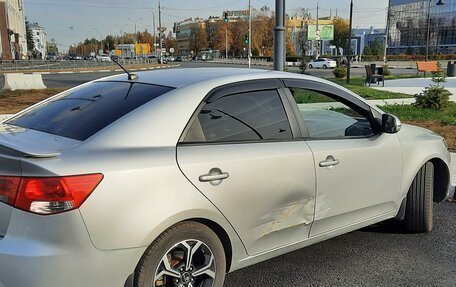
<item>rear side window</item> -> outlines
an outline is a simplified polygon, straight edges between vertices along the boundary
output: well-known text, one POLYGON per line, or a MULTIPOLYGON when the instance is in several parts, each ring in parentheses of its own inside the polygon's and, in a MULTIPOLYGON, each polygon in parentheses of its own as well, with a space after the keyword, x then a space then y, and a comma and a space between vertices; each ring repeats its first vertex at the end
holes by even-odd
POLYGON ((95 134, 118 119, 146 103, 173 89, 172 88, 160 86, 144 84, 123 82, 95 82, 67 92, 62 93, 62 95, 23 114, 14 118, 7 122, 9 124, 83 141, 95 134))
POLYGON ((200 112, 197 118, 189 130, 184 142, 191 143, 204 142, 209 143, 232 142, 257 141, 268 140, 284 140, 292 138, 291 128, 279 95, 276 90, 267 90, 242 93, 225 96, 205 105, 200 112))

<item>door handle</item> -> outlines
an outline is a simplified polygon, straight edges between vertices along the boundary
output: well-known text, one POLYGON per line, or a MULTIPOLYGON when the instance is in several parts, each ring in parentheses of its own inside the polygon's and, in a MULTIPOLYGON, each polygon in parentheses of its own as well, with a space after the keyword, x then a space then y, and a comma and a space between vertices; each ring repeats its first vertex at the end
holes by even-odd
POLYGON ((321 167, 329 167, 327 168, 333 167, 339 164, 340 162, 340 161, 336 159, 332 156, 331 155, 327 157, 325 161, 320 162, 319 165, 321 167))
POLYGON ((203 175, 199 176, 199 181, 202 182, 209 182, 212 184, 210 185, 216 186, 221 184, 223 180, 229 178, 229 173, 225 172, 223 172, 218 168, 212 168, 209 172, 208 174, 203 175))

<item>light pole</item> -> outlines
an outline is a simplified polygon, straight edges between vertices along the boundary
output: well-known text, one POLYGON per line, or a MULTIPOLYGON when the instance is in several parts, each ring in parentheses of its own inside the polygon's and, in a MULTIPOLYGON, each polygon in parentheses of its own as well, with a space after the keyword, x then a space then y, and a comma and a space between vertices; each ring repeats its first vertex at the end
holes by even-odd
POLYGON ((279 71, 284 71, 284 54, 285 44, 284 46, 285 40, 285 25, 284 21, 285 5, 285 0, 275 0, 276 13, 275 18, 276 18, 274 32, 274 70, 279 71))
POLYGON ((137 43, 138 43, 137 28, 137 23, 143 19, 143 17, 140 18, 136 20, 132 20, 131 18, 128 18, 128 20, 134 23, 135 38, 137 43))
POLYGON ((386 28, 385 34, 384 49, 384 54, 383 58, 384 62, 384 66, 388 65, 387 64, 387 57, 388 39, 388 35, 390 30, 389 28, 390 24, 391 12, 391 0, 389 0, 388 5, 387 15, 386 28))
MULTIPOLYGON (((429 0, 427 20, 427 25, 426 50, 425 60, 427 63, 429 56, 429 49, 430 35, 431 9, 431 4, 433 0, 429 0)), ((438 6, 445 5, 445 1, 443 0, 439 0, 436 5, 438 6)))
POLYGON ((348 54, 347 57, 347 82, 349 85, 350 81, 350 76, 351 68, 350 64, 351 50, 352 30, 353 18, 353 0, 351 0, 350 7, 350 14, 349 33, 349 37, 347 47, 348 54))
POLYGON ((250 70, 251 66, 251 41, 252 35, 251 37, 252 27, 252 13, 251 4, 251 0, 249 0, 249 25, 248 42, 248 67, 250 70))

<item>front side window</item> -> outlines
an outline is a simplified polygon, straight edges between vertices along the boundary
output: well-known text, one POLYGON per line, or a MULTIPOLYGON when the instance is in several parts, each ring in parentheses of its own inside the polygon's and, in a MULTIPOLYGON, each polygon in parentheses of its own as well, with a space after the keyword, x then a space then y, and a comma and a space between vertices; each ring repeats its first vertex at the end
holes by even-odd
POLYGON ((320 92, 297 88, 291 88, 290 90, 299 108, 299 110, 309 134, 310 138, 329 139, 340 138, 363 137, 372 136, 374 133, 369 118, 361 110, 350 107, 342 102, 335 99, 335 98, 320 92))
POLYGON ((254 141, 269 140, 283 140, 292 138, 291 129, 282 103, 279 95, 276 90, 269 90, 267 91, 257 91, 230 95, 219 98, 212 102, 205 104, 198 116, 190 128, 184 141, 188 143, 194 142, 205 142, 209 143, 254 141))

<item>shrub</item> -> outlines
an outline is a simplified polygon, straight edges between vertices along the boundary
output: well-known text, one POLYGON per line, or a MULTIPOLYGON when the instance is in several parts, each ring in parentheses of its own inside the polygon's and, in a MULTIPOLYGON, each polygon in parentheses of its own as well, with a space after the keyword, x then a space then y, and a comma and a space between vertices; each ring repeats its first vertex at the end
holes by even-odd
POLYGON ((441 67, 440 63, 438 63, 438 70, 432 73, 432 81, 437 84, 431 84, 430 87, 426 88, 422 93, 415 95, 416 101, 413 106, 420 108, 424 108, 438 110, 443 110, 447 108, 449 104, 449 99, 452 94, 442 86, 439 84, 446 81, 444 72, 441 67))
POLYGON ((383 71, 383 75, 386 76, 391 76, 391 74, 392 74, 390 69, 388 65, 385 65, 383 71))
POLYGON ((446 115, 448 116, 444 116, 441 121, 444 125, 452 126, 456 125, 456 116, 450 115, 452 116, 450 116, 446 115))
POLYGON ((344 67, 338 67, 333 70, 333 75, 334 73, 335 77, 340 79, 341 78, 345 78, 347 73, 346 68, 344 67))
POLYGON ((443 87, 437 86, 432 84, 431 87, 426 88, 422 93, 415 95, 416 101, 413 105, 418 108, 430 109, 439 110, 443 110, 447 108, 449 104, 449 99, 452 94, 447 90, 443 87))

